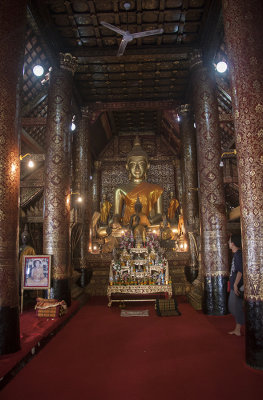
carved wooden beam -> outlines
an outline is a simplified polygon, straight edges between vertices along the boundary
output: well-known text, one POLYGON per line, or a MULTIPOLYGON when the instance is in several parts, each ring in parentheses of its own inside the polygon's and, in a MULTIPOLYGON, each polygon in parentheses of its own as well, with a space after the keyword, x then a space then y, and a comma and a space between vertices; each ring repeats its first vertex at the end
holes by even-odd
MULTIPOLYGON (((193 52, 193 47, 185 45, 180 45, 180 47, 168 46, 156 46, 153 48, 148 47, 147 52, 145 47, 141 48, 137 48, 127 47, 123 56, 121 56, 121 60, 124 62, 153 61, 157 58, 164 61, 171 60, 186 60, 189 53, 193 52)), ((89 62, 116 62, 116 58, 117 48, 113 49, 108 48, 98 49, 99 48, 91 49, 92 48, 86 49, 83 47, 78 48, 74 47, 67 50, 74 56, 79 57, 81 66, 81 58, 85 58, 89 62)))
POLYGON ((169 148, 174 155, 178 156, 178 154, 174 147, 168 142, 164 136, 165 135, 161 135, 161 139, 165 145, 169 148))
POLYGON ((237 176, 231 177, 232 176, 227 176, 226 178, 225 176, 223 180, 225 184, 234 183, 238 184, 238 180, 237 176))
MULTIPOLYGON (((31 160, 38 163, 41 162, 45 161, 45 154, 40 153, 38 154, 37 154, 33 153, 35 154, 31 154, 29 155, 30 160, 31 160)), ((22 163, 26 163, 28 160, 28 158, 26 157, 21 160, 22 163)))
POLYGON ((38 93, 34 98, 34 99, 27 103, 22 109, 22 115, 26 115, 29 113, 45 100, 48 95, 48 90, 46 87, 38 93))
POLYGON ((111 128, 113 135, 116 135, 117 134, 117 130, 114 117, 112 112, 109 112, 107 113, 111 128))
POLYGON ((169 136, 173 141, 175 144, 177 150, 179 151, 181 145, 181 141, 180 140, 176 135, 174 130, 164 119, 162 121, 162 125, 163 129, 167 132, 169 136))
POLYGON ((37 153, 45 153, 45 152, 44 148, 35 141, 24 129, 22 129, 21 136, 21 140, 32 148, 33 151, 37 153))
POLYGON ((23 117, 21 123, 23 127, 28 127, 45 126, 46 124, 46 118, 44 117, 23 117))
POLYGON ((165 110, 163 115, 164 117, 168 122, 171 126, 171 127, 174 131, 174 135, 175 133, 178 138, 180 136, 180 132, 179 123, 177 119, 177 111, 175 110, 165 110))
POLYGON ((44 180, 42 179, 27 179, 29 180, 21 181, 20 184, 20 188, 35 188, 40 187, 38 188, 44 187, 44 180))
POLYGON ((112 136, 112 132, 111 127, 109 122, 108 117, 106 113, 102 113, 104 114, 101 114, 101 122, 104 130, 106 134, 107 139, 110 140, 112 136))
POLYGON ((102 102, 96 102, 86 104, 87 111, 96 112, 94 111, 106 112, 111 111, 142 110, 140 109, 147 110, 166 110, 170 109, 172 110, 176 108, 179 104, 176 102, 167 100, 161 101, 156 101, 133 101, 111 102, 104 103, 102 102))

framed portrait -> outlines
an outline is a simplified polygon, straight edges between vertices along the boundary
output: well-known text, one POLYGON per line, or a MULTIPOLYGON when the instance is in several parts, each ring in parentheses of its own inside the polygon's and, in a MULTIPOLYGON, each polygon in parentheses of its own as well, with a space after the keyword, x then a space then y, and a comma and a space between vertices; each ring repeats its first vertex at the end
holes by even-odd
POLYGON ((45 255, 34 255, 32 256, 24 256, 23 259, 22 282, 22 289, 50 289, 51 273, 51 256, 45 255))

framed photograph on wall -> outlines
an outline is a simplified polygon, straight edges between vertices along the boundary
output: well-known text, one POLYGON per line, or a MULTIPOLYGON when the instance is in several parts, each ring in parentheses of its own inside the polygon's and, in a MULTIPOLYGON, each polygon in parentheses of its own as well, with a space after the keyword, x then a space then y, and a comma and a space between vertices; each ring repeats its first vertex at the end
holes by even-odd
POLYGON ((45 255, 34 255, 32 256, 24 256, 23 259, 22 282, 21 289, 50 289, 51 273, 51 256, 45 255))

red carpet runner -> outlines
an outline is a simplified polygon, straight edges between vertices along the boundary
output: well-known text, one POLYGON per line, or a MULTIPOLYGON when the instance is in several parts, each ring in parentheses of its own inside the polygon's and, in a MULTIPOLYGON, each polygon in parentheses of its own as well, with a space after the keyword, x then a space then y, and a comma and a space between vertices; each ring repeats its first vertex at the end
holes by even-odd
MULTIPOLYGON (((47 344, 0 393, 1 400, 18 398, 22 400, 34 398, 40 400, 45 399, 136 400, 183 399, 236 399, 241 400, 246 399, 261 400, 263 396, 263 372, 253 370, 246 366, 244 360, 244 337, 239 338, 225 333, 233 327, 232 317, 208 317, 194 310, 186 303, 178 304, 183 316, 173 317, 158 317, 155 313, 153 305, 143 304, 140 308, 150 310, 150 317, 120 317, 120 309, 115 305, 108 310, 106 300, 94 300, 80 310, 76 316, 47 344)), ((127 309, 135 309, 134 305, 128 305, 127 309)))
POLYGON ((68 310, 66 314, 61 318, 36 318, 36 313, 33 307, 29 310, 23 312, 20 317, 20 332, 21 350, 15 353, 3 356, 0 356, 0 378, 4 377, 7 374, 22 360, 29 354, 34 347, 38 347, 38 343, 39 344, 53 332, 66 322, 65 321, 71 317, 73 313, 77 311, 79 307, 79 303, 77 301, 73 301, 71 306, 68 310))

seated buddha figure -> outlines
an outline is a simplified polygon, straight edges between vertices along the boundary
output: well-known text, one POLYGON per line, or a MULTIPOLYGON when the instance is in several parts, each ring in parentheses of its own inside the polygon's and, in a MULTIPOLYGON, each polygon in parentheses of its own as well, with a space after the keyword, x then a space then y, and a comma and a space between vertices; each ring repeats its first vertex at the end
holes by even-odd
POLYGON ((135 212, 132 216, 131 215, 129 228, 131 229, 135 238, 140 237, 143 243, 146 241, 146 230, 150 225, 150 223, 147 217, 142 211, 142 204, 140 201, 139 196, 135 204, 135 212))
POLYGON ((136 136, 132 150, 128 153, 126 167, 129 173, 129 182, 120 186, 120 187, 115 190, 114 197, 114 215, 118 215, 119 219, 124 227, 129 224, 131 217, 134 213, 135 206, 138 196, 142 205, 142 213, 146 215, 152 225, 160 222, 162 218, 162 196, 163 190, 159 185, 146 182, 146 175, 149 165, 147 153, 142 149, 139 138, 136 136))

